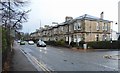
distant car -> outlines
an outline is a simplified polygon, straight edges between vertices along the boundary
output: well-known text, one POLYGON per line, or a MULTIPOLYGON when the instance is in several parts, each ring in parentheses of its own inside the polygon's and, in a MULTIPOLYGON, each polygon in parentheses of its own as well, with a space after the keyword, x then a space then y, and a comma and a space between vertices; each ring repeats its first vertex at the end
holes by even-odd
POLYGON ((21 41, 20 44, 21 45, 25 45, 25 41, 21 41))
POLYGON ((33 45, 35 43, 32 41, 28 41, 28 44, 33 45))
POLYGON ((21 41, 22 40, 18 40, 17 43, 20 43, 21 41))
POLYGON ((43 41, 39 40, 37 43, 37 46, 40 47, 46 47, 46 43, 43 41))

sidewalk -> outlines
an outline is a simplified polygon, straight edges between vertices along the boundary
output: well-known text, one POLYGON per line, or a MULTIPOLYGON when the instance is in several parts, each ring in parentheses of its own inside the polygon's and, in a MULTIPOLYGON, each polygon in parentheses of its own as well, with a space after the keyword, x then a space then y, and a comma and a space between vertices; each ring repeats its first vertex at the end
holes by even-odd
POLYGON ((13 48, 14 53, 12 61, 11 71, 37 71, 37 70, 27 58, 20 50, 18 44, 17 46, 16 42, 14 42, 14 48, 13 46, 14 50, 13 48))
POLYGON ((2 52, 0 50, 0 73, 2 72, 2 52))

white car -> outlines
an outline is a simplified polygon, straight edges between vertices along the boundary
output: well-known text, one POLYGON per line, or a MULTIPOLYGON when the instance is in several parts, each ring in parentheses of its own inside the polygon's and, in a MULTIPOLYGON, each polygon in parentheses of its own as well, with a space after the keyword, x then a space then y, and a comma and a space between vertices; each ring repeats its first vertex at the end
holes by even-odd
POLYGON ((39 40, 37 43, 37 46, 40 47, 46 47, 46 43, 43 41, 39 40))
POLYGON ((33 45, 35 43, 32 41, 28 41, 28 44, 33 45))
POLYGON ((22 41, 20 40, 16 41, 19 43, 22 41))

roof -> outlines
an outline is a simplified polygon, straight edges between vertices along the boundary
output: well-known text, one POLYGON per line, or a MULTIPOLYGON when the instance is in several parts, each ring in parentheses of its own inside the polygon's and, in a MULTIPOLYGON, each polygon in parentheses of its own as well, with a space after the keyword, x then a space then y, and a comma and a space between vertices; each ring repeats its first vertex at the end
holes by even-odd
MULTIPOLYGON (((52 28, 57 28, 57 27, 66 25, 73 22, 77 20, 91 20, 98 21, 109 22, 113 22, 113 21, 102 19, 98 17, 93 16, 91 15, 85 14, 83 15, 78 17, 74 19, 64 22, 61 23, 57 25, 53 26, 52 25, 49 29, 48 27, 48 30, 54 29, 52 28)), ((42 31, 46 31, 47 29, 42 29, 42 31)))
POLYGON ((84 20, 82 19, 88 20, 92 20, 101 21, 108 22, 112 22, 112 21, 99 18, 99 17, 92 16, 92 15, 85 14, 81 16, 80 16, 74 19, 77 20, 84 20))

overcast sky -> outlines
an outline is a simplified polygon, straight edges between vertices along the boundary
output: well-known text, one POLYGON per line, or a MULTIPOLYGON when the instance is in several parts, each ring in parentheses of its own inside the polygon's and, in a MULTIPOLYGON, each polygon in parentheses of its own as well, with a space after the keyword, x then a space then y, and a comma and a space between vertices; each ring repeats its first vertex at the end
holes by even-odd
MULTIPOLYGON (((29 6, 30 10, 31 8, 32 10, 29 14, 29 18, 27 23, 23 23, 23 30, 21 31, 26 32, 33 32, 40 27, 40 20, 42 26, 47 25, 53 25, 52 22, 56 22, 61 23, 65 21, 65 17, 68 16, 72 16, 74 18, 78 17, 82 15, 87 14, 98 17, 100 17, 100 14, 103 10, 104 14, 104 19, 110 20, 114 22, 118 22, 118 4, 119 0, 31 0, 31 2, 29 6)), ((116 25, 113 22, 114 26, 113 26, 115 31, 117 31, 118 30, 117 25, 116 25)))

